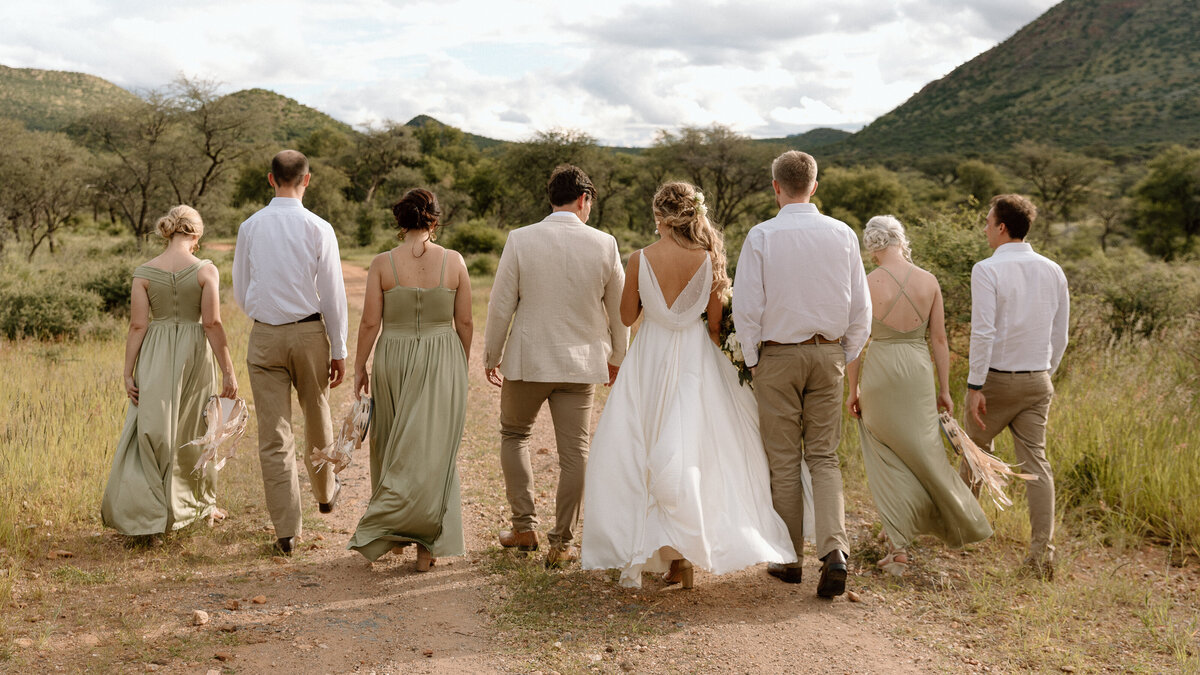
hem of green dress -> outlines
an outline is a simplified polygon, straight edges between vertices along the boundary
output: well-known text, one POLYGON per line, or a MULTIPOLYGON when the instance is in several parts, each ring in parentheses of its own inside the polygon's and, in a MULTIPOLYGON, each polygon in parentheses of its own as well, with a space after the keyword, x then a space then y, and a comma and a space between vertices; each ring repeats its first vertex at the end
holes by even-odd
POLYGON ((448 557, 465 555, 465 551, 435 551, 435 544, 420 538, 401 535, 381 535, 362 545, 356 545, 352 542, 348 544, 347 549, 356 551, 363 555, 369 561, 373 562, 387 553, 397 544, 417 543, 429 550, 437 557, 448 557))

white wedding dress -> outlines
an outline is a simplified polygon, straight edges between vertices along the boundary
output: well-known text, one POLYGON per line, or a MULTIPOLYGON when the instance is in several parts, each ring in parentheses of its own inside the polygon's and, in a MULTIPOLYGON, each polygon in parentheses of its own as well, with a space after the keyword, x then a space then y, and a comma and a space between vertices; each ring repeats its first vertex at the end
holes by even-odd
POLYGON ((642 253, 639 266, 639 292, 645 316, 607 400, 592 443, 586 473, 581 557, 583 569, 620 569, 622 586, 640 587, 642 572, 666 572, 672 559, 684 557, 697 567, 720 575, 762 562, 795 562, 797 558, 785 525, 772 507, 768 465, 760 439, 756 401, 751 390, 739 384, 736 369, 711 340, 701 319, 712 288, 711 260, 707 258, 669 309, 649 261, 642 253))

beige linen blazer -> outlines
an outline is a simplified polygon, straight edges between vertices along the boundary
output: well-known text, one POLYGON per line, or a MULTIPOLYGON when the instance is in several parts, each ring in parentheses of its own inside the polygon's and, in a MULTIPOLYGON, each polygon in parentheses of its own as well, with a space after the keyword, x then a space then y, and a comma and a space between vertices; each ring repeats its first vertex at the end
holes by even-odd
POLYGON ((628 346, 628 330, 621 322, 619 306, 625 278, 615 238, 586 225, 573 212, 551 212, 543 221, 510 232, 501 257, 490 296, 485 336, 485 368, 498 367, 506 379, 536 382, 593 383, 608 382, 607 364, 620 366, 628 346))

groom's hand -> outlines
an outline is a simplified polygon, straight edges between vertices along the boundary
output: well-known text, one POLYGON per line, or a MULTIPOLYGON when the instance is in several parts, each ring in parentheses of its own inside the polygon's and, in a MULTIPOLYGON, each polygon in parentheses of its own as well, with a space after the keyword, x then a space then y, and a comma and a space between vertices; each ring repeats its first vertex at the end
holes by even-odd
POLYGON ((502 387, 503 381, 496 367, 492 368, 485 368, 485 374, 487 381, 497 387, 502 387))
POLYGON ((619 366, 615 366, 611 364, 607 364, 609 379, 606 386, 610 387, 614 384, 618 374, 619 370, 619 366))
POLYGON ((334 359, 330 361, 330 372, 329 376, 330 380, 330 388, 336 388, 343 380, 345 373, 345 359, 334 359))

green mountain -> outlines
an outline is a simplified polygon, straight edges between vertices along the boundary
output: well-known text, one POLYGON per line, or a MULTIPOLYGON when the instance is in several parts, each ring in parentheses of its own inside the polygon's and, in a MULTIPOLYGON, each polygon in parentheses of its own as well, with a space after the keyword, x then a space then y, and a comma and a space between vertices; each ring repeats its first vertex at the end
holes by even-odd
POLYGON ((117 104, 137 99, 134 94, 98 77, 80 73, 21 68, 12 68, 0 65, 0 117, 20 120, 31 130, 61 130, 83 115, 117 104))
POLYGON ((830 128, 816 128, 799 134, 795 134, 780 138, 755 139, 755 143, 780 145, 804 151, 810 151, 829 146, 840 142, 851 136, 851 132, 830 128))
MULTIPOLYGON (((464 132, 465 137, 473 143, 479 150, 483 150, 507 144, 508 141, 494 139, 467 132, 464 132)), ((421 114, 414 117, 405 124, 405 126, 412 127, 421 127, 431 123, 440 127, 446 127, 450 126, 428 115, 421 114)))
POLYGON ((319 131, 344 135, 352 135, 356 133, 351 126, 339 121, 320 111, 302 104, 290 98, 265 89, 256 88, 233 92, 225 98, 241 107, 254 110, 268 117, 273 140, 284 143, 311 138, 314 133, 319 131))
POLYGON ((1200 144, 1200 4, 1195 0, 1065 0, 1003 42, 928 85, 902 105, 829 150, 850 158, 866 159, 947 152, 1000 151, 1026 139, 1077 149, 1092 146, 1122 147, 1147 152, 1164 143, 1200 144))

